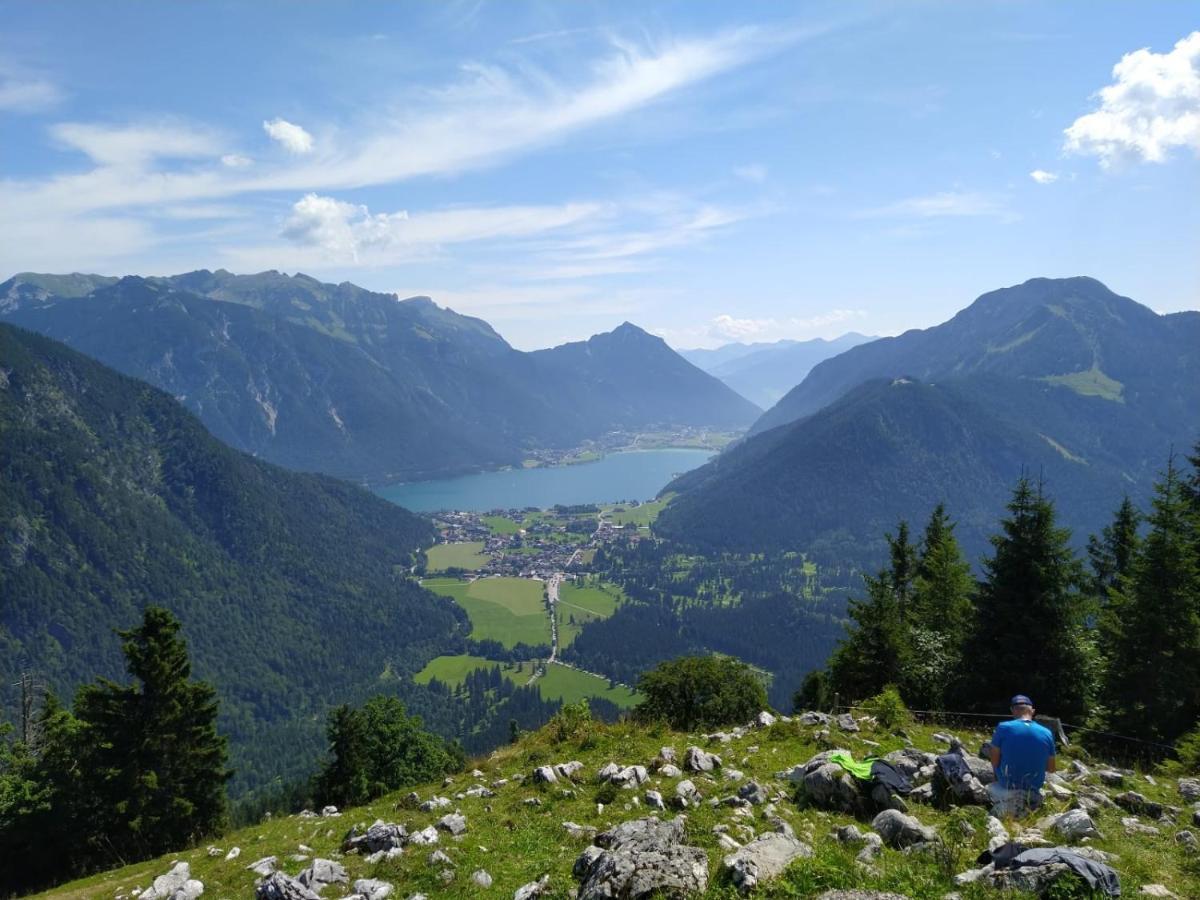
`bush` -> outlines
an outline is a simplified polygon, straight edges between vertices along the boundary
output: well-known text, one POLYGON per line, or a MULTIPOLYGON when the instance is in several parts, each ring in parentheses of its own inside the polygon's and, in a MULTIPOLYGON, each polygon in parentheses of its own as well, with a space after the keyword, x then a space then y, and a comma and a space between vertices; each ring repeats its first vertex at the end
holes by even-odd
POLYGON ((800 689, 793 694, 793 711, 797 713, 809 710, 826 710, 831 706, 833 695, 827 672, 822 669, 817 669, 808 673, 803 680, 800 689))
POLYGON ((560 709, 551 719, 549 723, 549 730, 555 742, 559 743, 578 738, 583 745, 589 743, 593 729, 593 718, 587 698, 573 704, 565 704, 560 709))
POLYGON ((902 727, 910 722, 911 718, 909 711, 905 705, 897 688, 893 685, 888 685, 880 693, 864 702, 863 707, 885 730, 892 731, 902 727))
POLYGON ((637 687, 645 698, 633 712, 640 721, 662 720, 678 730, 690 730, 746 723, 767 706, 766 691, 760 678, 749 666, 734 658, 719 656, 680 657, 663 663, 642 675, 637 687))
POLYGON ((1186 774, 1200 774, 1200 724, 1178 739, 1176 743, 1176 752, 1179 760, 1178 765, 1186 774))

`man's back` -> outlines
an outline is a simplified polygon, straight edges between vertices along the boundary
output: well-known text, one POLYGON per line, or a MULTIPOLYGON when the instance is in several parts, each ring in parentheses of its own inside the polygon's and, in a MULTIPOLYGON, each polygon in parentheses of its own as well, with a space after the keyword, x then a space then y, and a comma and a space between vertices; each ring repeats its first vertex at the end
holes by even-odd
POLYGON ((1025 719, 1012 719, 997 726, 992 741, 993 746, 1000 750, 1001 757, 997 775, 998 783, 1005 788, 1034 791, 1039 790, 1043 784, 1048 760, 1056 754, 1053 734, 1043 726, 1025 719))

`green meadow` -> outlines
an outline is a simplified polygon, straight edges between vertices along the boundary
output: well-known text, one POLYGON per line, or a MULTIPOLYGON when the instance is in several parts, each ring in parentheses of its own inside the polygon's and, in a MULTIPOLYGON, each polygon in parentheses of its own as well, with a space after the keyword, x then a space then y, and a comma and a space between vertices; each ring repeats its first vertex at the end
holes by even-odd
POLYGON ((489 561, 488 556, 482 552, 484 547, 483 542, 462 542, 460 543, 444 543, 435 545, 426 551, 427 571, 438 572, 453 568, 458 568, 470 571, 489 561))
POLYGON ((413 677, 417 683, 426 684, 435 679, 447 685, 454 686, 464 681, 469 673, 478 669, 490 669, 495 666, 499 666, 504 677, 518 685, 524 685, 531 673, 531 667, 526 665, 520 673, 514 668, 509 668, 507 664, 468 654, 460 655, 440 656, 433 659, 413 677))
POLYGON ((599 697, 609 701, 623 708, 631 708, 641 698, 628 688, 622 686, 610 687, 606 679, 570 668, 553 662, 547 666, 546 674, 540 677, 534 682, 540 689, 543 698, 561 700, 565 703, 575 703, 590 697, 599 697))
POLYGON ((523 578, 491 577, 468 582, 456 579, 425 579, 422 584, 432 591, 452 598, 466 611, 472 624, 471 637, 478 640, 494 639, 509 649, 521 642, 532 645, 549 644, 551 639, 549 624, 543 601, 543 586, 541 582, 523 578))
POLYGON ((578 585, 565 580, 559 587, 559 636, 560 646, 565 647, 570 645, 586 622, 609 617, 614 613, 617 607, 624 599, 619 589, 601 582, 578 585))

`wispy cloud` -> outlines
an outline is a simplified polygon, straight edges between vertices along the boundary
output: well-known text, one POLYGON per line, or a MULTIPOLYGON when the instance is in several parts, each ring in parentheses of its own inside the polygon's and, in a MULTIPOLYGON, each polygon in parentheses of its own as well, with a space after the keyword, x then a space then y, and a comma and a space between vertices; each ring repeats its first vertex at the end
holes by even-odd
POLYGON ((64 99, 64 92, 57 84, 49 79, 29 71, 11 60, 0 57, 0 112, 15 113, 32 113, 45 111, 54 107, 64 99))
POLYGON ((855 217, 867 219, 903 218, 924 219, 971 217, 987 217, 1010 221, 1016 218, 1003 198, 987 193, 971 191, 946 191, 926 195, 910 197, 884 206, 860 210, 855 217))
POLYGON ((728 343, 769 342, 791 339, 807 339, 841 332, 841 328, 830 328, 867 317, 867 311, 860 309, 835 308, 811 317, 761 318, 738 316, 731 314, 718 314, 705 323, 685 328, 671 329, 656 329, 655 333, 663 337, 674 347, 713 347, 728 343))
POLYGON ((739 179, 756 184, 764 182, 767 177, 768 171, 766 165, 756 163, 734 167, 733 174, 739 179))
POLYGON ((1038 184, 1044 185, 1053 183, 1058 180, 1059 176, 1055 173, 1040 169, 1035 169, 1029 173, 1029 177, 1038 184))
POLYGON ((1105 169, 1126 161, 1164 162, 1175 148, 1189 148, 1200 156, 1200 31, 1195 31, 1175 44, 1170 52, 1162 54, 1143 48, 1125 55, 1113 68, 1113 83, 1098 91, 1099 108, 1075 120, 1065 131, 1065 149, 1070 152, 1097 156, 1105 169))
POLYGON ((314 143, 312 135, 302 127, 280 118, 262 122, 263 129, 272 140, 278 143, 291 153, 301 155, 311 153, 314 147, 314 143))

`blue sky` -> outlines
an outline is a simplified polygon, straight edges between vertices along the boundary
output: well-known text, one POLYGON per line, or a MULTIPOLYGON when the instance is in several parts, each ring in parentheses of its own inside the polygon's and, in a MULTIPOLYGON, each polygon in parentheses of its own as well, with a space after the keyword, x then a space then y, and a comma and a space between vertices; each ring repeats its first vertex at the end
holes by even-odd
POLYGON ((1195 3, 700 3, 472 2, 441 3, 0 3, 0 278, 22 270, 157 274, 221 267, 242 273, 272 268, 433 299, 489 321, 517 347, 532 348, 587 336, 630 319, 680 347, 860 332, 886 334, 941 322, 985 291, 1036 276, 1090 275, 1161 312, 1200 307, 1200 11, 1195 3))

